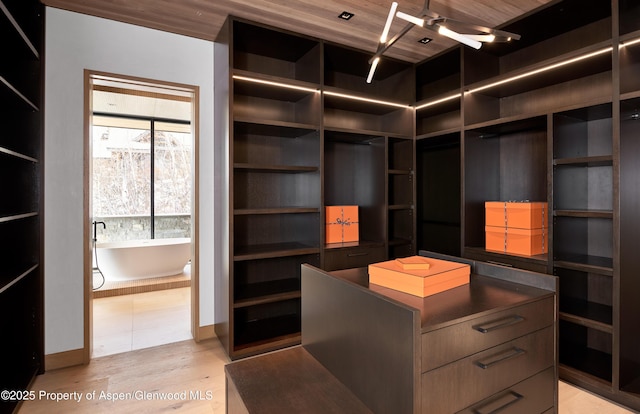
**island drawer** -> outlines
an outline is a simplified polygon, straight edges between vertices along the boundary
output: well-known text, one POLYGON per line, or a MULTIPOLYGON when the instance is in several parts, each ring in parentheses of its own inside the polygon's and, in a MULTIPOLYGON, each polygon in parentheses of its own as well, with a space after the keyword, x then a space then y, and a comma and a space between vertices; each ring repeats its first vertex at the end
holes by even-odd
POLYGON ((491 396, 516 384, 554 365, 554 328, 550 326, 541 330, 494 347, 431 371, 422 374, 421 392, 423 413, 453 413, 491 396))
POLYGON ((548 410, 553 408, 554 404, 554 392, 555 382, 554 369, 551 367, 525 380, 510 387, 506 390, 497 393, 457 413, 460 414, 483 414, 496 413, 505 414, 544 413, 548 410))
POLYGON ((553 324, 554 320, 554 298, 550 296, 540 300, 486 315, 456 324, 422 334, 421 340, 422 372, 429 371, 465 357, 519 337, 553 324))

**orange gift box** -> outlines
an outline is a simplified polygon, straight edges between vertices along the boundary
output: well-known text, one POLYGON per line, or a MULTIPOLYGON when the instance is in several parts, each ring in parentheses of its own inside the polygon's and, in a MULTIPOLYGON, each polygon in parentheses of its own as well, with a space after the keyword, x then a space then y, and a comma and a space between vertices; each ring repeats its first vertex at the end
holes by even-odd
POLYGON ((485 248, 488 250, 504 253, 531 256, 548 253, 548 230, 543 228, 535 229, 523 229, 504 227, 485 226, 486 241, 485 248))
POLYGON ((325 243, 336 243, 355 242, 359 241, 358 205, 350 205, 348 206, 329 206, 325 207, 325 243))
POLYGON ((423 297, 433 295, 457 287, 468 284, 470 279, 470 266, 466 264, 418 256, 413 256, 425 261, 429 264, 428 269, 420 269, 404 270, 402 262, 393 260, 368 265, 369 282, 416 296, 423 297))
POLYGON ((548 204, 545 202, 512 202, 495 201, 491 202, 485 202, 485 226, 504 227, 526 229, 532 229, 547 228, 548 216, 548 204))

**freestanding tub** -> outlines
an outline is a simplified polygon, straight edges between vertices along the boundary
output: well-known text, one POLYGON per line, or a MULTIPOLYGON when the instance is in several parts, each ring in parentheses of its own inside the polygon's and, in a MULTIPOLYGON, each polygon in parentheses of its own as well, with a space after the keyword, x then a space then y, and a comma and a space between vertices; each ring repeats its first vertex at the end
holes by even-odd
POLYGON ((191 256, 191 238, 173 238, 167 239, 136 240, 104 243, 96 243, 97 264, 107 280, 112 281, 132 280, 168 276, 182 273, 191 256))

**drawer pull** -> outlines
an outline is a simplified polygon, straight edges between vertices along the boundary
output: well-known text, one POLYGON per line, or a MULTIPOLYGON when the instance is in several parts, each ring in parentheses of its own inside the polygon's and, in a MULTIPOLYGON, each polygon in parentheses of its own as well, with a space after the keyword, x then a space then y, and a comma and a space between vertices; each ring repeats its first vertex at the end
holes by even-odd
POLYGON ((507 327, 525 320, 524 317, 517 315, 513 315, 506 318, 494 321, 488 322, 482 325, 476 325, 472 327, 474 329, 482 333, 488 333, 502 328, 507 327))
POLYGON ((510 350, 503 352, 487 358, 486 362, 480 361, 475 362, 477 366, 483 369, 488 369, 495 365, 513 358, 524 354, 526 352, 519 348, 514 347, 510 350))
POLYGON ((362 252, 358 253, 351 253, 347 254, 348 257, 352 257, 365 256, 369 254, 368 252, 362 252))
POLYGON ((475 408, 473 412, 476 414, 496 414, 515 403, 522 399, 524 397, 520 394, 515 392, 510 390, 510 391, 501 397, 497 398, 481 407, 475 408))

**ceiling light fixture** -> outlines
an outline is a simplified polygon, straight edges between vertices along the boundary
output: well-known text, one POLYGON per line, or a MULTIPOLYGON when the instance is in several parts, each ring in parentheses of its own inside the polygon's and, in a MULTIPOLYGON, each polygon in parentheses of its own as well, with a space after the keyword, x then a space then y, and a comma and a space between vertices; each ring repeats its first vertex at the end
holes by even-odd
POLYGON ((380 43, 386 43, 390 29, 390 27, 396 12, 398 4, 397 2, 393 2, 392 4, 384 26, 382 34, 380 38, 380 43))
POLYGON ((440 25, 439 24, 438 33, 442 35, 450 38, 464 44, 477 50, 483 45, 480 41, 474 40, 464 35, 451 30, 444 26, 440 25))
POLYGON ((370 68, 366 83, 371 83, 376 69, 383 54, 395 43, 415 26, 419 26, 436 32, 451 39, 478 50, 486 42, 506 42, 520 39, 520 35, 483 26, 468 23, 456 20, 437 14, 429 9, 430 0, 425 0, 424 7, 417 17, 397 10, 398 2, 392 2, 376 52, 369 61, 370 68), (394 36, 388 40, 390 28, 394 17, 407 21, 407 25, 394 36))

